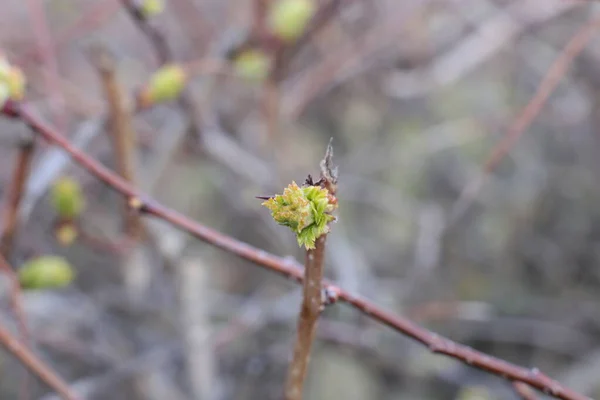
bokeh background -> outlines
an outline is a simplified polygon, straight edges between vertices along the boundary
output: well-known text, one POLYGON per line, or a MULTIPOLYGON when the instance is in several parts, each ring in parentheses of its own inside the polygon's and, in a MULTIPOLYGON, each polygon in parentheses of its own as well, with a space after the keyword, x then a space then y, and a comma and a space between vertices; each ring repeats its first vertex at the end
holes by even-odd
MULTIPOLYGON (((340 285, 448 337, 523 366, 536 367, 591 398, 600 398, 600 198, 598 117, 600 96, 600 31, 581 52, 535 120, 468 201, 460 194, 480 178, 483 167, 569 40, 599 11, 593 2, 569 0, 344 0, 332 20, 295 55, 280 85, 279 108, 281 120, 275 135, 267 135, 263 86, 232 77, 203 76, 195 79, 188 92, 197 104, 192 116, 200 130, 188 133, 190 114, 174 103, 152 108, 135 116, 138 145, 137 185, 168 205, 205 224, 275 254, 303 259, 292 233, 274 223, 255 196, 279 192, 288 182, 318 174, 318 164, 331 137, 340 171, 339 218, 328 240, 327 275, 340 285)), ((47 145, 39 142, 24 202, 23 221, 10 261, 17 267, 39 253, 64 255, 78 272, 76 281, 66 289, 24 292, 25 312, 36 350, 87 399, 265 399, 280 399, 295 332, 301 289, 288 281, 191 238, 157 221, 146 221, 152 238, 124 248, 120 197, 47 145), (60 246, 52 231, 56 216, 46 193, 52 180, 66 174, 82 183, 88 204, 80 223, 84 232, 72 246, 60 246)), ((0 7, 0 44, 7 56, 23 68, 29 80, 28 101, 97 160, 115 166, 108 135, 99 122, 107 109, 97 68, 89 54, 102 45, 114 56, 119 80, 131 96, 159 65, 153 47, 117 0, 2 0, 0 7)), ((517 399, 508 382, 437 355, 341 304, 327 309, 319 326, 307 391, 310 400, 517 399)), ((252 26, 251 0, 167 0, 165 11, 150 21, 165 36, 177 62, 221 58, 252 26)), ((6 196, 18 140, 29 132, 21 124, 4 120, 0 124, 0 192, 6 196)), ((0 399, 17 399, 23 368, 4 352, 0 353, 0 399)), ((0 322, 16 329, 8 294, 8 282, 2 277, 0 322)), ((34 379, 30 385, 33 398, 54 399, 34 379)))

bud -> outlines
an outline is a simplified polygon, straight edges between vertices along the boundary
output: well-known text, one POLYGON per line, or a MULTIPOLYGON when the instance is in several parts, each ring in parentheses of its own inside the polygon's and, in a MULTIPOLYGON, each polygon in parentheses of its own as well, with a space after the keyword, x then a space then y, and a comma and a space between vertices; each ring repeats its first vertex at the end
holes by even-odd
POLYGON ((79 234, 77 228, 74 224, 70 222, 65 222, 67 223, 62 223, 57 226, 54 231, 55 237, 58 243, 62 246, 70 246, 77 238, 79 234))
POLYGON ((141 107, 148 107, 161 102, 171 101, 179 96, 185 86, 188 77, 186 72, 182 66, 174 64, 164 66, 153 74, 149 81, 141 91, 139 95, 139 102, 141 107))
POLYGON ((273 218, 278 224, 289 227, 296 235, 299 246, 303 245, 308 249, 314 248, 316 239, 329 232, 329 228, 328 224, 336 218, 330 214, 337 208, 337 203, 330 202, 330 197, 327 189, 316 186, 306 186, 300 187, 293 181, 284 191, 282 195, 277 195, 261 204, 268 208, 271 212, 273 218))
POLYGON ((18 275, 21 286, 26 289, 38 289, 59 288, 69 285, 73 280, 75 276, 75 272, 69 263, 64 258, 56 256, 43 256, 27 261, 18 271, 18 275))
POLYGON ((293 42, 299 38, 304 32, 308 24, 315 12, 316 8, 313 0, 276 0, 270 7, 267 21, 271 32, 273 34, 285 42, 293 42))
POLYGON ((159 14, 164 11, 165 5, 163 0, 140 0, 138 6, 137 6, 140 13, 144 18, 150 18, 159 14))
POLYGON ((264 51, 255 49, 249 49, 242 52, 235 57, 234 62, 234 68, 238 75, 250 81, 257 82, 263 81, 268 75, 270 71, 272 60, 264 51))
POLYGON ((75 218, 79 216, 83 210, 85 205, 85 200, 78 182, 68 177, 62 177, 55 182, 52 191, 52 201, 58 215, 63 219, 67 220, 75 218))
POLYGON ((22 71, 18 68, 11 65, 0 52, 0 108, 4 106, 5 102, 10 99, 19 101, 23 99, 25 93, 26 81, 22 71))

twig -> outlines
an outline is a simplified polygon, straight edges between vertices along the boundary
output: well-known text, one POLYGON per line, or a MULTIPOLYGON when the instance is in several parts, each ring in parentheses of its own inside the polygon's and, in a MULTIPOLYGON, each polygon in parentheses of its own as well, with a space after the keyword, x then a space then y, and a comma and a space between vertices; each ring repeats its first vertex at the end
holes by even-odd
MULTIPOLYGON (((100 74, 106 98, 109 105, 109 122, 113 149, 116 159, 117 170, 121 177, 135 185, 135 150, 136 136, 133 126, 130 107, 126 103, 125 95, 116 77, 114 61, 106 49, 98 47, 93 54, 100 74)), ((124 223, 127 234, 134 240, 140 237, 144 230, 139 215, 132 213, 127 203, 124 203, 123 216, 124 223)))
POLYGON ((464 188, 459 198, 453 206, 450 223, 455 222, 463 216, 477 196, 487 177, 512 149, 541 111, 551 95, 557 87, 575 58, 581 53, 600 27, 600 17, 590 21, 577 31, 551 66, 541 82, 534 96, 509 128, 502 139, 493 149, 486 161, 481 174, 464 188))
POLYGON ((13 243, 18 227, 20 202, 23 196, 24 189, 29 173, 35 145, 33 136, 23 139, 19 145, 19 151, 17 157, 16 164, 8 194, 8 199, 4 207, 3 214, 3 218, 2 235, 0 239, 0 253, 9 258, 13 243))
POLYGON ((513 382, 513 386, 518 395, 524 400, 538 400, 538 398, 534 392, 529 386, 522 382, 513 382))
POLYGON ((310 352, 314 339, 317 322, 321 312, 322 303, 321 298, 321 293, 324 265, 324 256, 325 252, 326 234, 316 240, 314 249, 307 250, 306 254, 305 269, 303 288, 303 299, 300 314, 298 319, 297 334, 292 361, 289 367, 285 390, 285 400, 302 400, 303 388, 310 356, 310 352))
MULTIPOLYGON (((303 273, 298 263, 288 259, 275 256, 194 221, 160 204, 144 193, 138 191, 117 175, 75 147, 61 134, 49 125, 27 106, 8 101, 4 109, 5 115, 20 119, 49 142, 62 148, 79 164, 99 179, 129 199, 131 205, 141 212, 161 219, 189 233, 200 240, 299 283, 303 281, 303 273)), ((373 319, 426 346, 433 352, 454 358, 474 367, 502 377, 507 380, 523 382, 556 398, 567 400, 590 400, 585 396, 577 393, 545 375, 537 369, 527 369, 477 351, 469 347, 461 345, 428 330, 404 318, 383 309, 369 301, 335 286, 328 281, 324 281, 324 289, 332 300, 341 300, 373 319)))
POLYGON ((33 353, 4 327, 0 325, 0 343, 5 349, 22 362, 24 366, 41 379, 46 385, 57 393, 65 400, 77 400, 78 398, 71 390, 65 381, 53 371, 51 367, 47 365, 33 353))
MULTIPOLYGON (((19 280, 15 272, 6 259, 1 253, 0 256, 0 268, 7 276, 10 282, 11 287, 10 300, 12 309, 17 321, 17 324, 21 341, 23 342, 25 346, 30 346, 30 336, 27 322, 22 302, 22 293, 19 280)), ((30 379, 26 370, 21 382, 20 393, 20 398, 25 399, 29 398, 29 383, 30 379)))

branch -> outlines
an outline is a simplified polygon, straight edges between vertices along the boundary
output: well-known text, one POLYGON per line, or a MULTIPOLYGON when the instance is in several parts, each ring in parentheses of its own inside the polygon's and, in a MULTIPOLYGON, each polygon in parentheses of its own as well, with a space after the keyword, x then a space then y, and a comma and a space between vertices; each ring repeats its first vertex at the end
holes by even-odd
MULTIPOLYGON (((61 134, 48 124, 27 106, 12 102, 8 102, 4 109, 5 115, 18 118, 28 125, 38 134, 53 144, 63 148, 80 165, 103 182, 129 199, 129 204, 140 212, 159 218, 187 232, 200 240, 299 283, 303 282, 303 273, 298 263, 285 258, 275 256, 194 221, 160 204, 144 193, 138 191, 117 175, 75 147, 61 134)), ((477 351, 469 347, 461 345, 428 330, 402 317, 396 315, 362 298, 334 285, 328 281, 324 281, 324 290, 332 300, 340 300, 375 320, 426 346, 434 353, 442 354, 461 361, 464 363, 499 376, 510 381, 523 382, 556 398, 566 400, 590 400, 585 396, 577 393, 545 375, 537 369, 527 369, 477 351)))
MULTIPOLYGON (((10 282, 11 287, 10 300, 12 309, 17 322, 20 337, 25 346, 30 346, 30 338, 28 326, 22 302, 22 291, 18 276, 3 255, 0 252, 0 268, 7 276, 10 282)), ((20 395, 21 400, 29 398, 29 394, 30 378, 26 371, 21 382, 20 395)))
POLYGON ((22 362, 24 366, 37 376, 50 388, 61 396, 64 400, 78 400, 78 397, 72 392, 67 383, 48 366, 33 353, 4 327, 0 325, 0 343, 5 349, 22 362))
POLYGON ((485 179, 508 154, 541 111, 559 84, 574 60, 594 37, 595 32, 600 28, 600 17, 590 21, 578 30, 564 48, 559 56, 551 66, 538 87, 534 96, 524 108, 508 129, 502 139, 493 149, 485 162, 482 173, 464 188, 459 198, 452 208, 450 225, 461 218, 474 201, 484 183, 485 179))
MULTIPOLYGON (((122 178, 134 185, 135 167, 135 149, 136 135, 133 126, 131 111, 126 103, 126 98, 116 76, 114 60, 105 48, 97 48, 94 54, 104 89, 106 99, 109 105, 109 120, 113 150, 116 158, 117 170, 122 178)), ((127 234, 134 240, 141 237, 143 233, 143 227, 139 215, 133 213, 125 202, 123 213, 123 220, 127 234)))
POLYGON ((4 208, 4 213, 2 231, 2 235, 0 239, 0 253, 8 258, 12 249, 12 245, 17 231, 19 218, 18 214, 24 190, 25 184, 29 175, 34 149, 34 137, 29 137, 22 140, 19 146, 19 150, 11 184, 8 194, 8 200, 4 208))

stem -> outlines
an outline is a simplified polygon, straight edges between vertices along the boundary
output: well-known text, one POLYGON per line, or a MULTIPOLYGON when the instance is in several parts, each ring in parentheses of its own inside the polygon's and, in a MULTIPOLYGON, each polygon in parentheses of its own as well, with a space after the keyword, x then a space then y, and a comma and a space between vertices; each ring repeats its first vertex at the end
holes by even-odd
POLYGON ((296 342, 294 348, 293 359, 289 367, 285 391, 285 400, 301 400, 310 356, 310 352, 314 339, 317 322, 321 312, 322 306, 322 301, 321 294, 324 266, 324 261, 326 234, 316 240, 314 249, 307 250, 305 264, 303 288, 303 301, 298 319, 297 334, 296 342))
POLYGON ((8 200, 5 206, 2 231, 2 235, 0 239, 0 253, 7 257, 9 257, 18 226, 18 213, 26 182, 28 178, 35 146, 33 137, 23 140, 19 146, 19 151, 8 196, 8 200))
MULTIPOLYGON (((0 254, 0 268, 7 276, 10 281, 11 288, 10 297, 11 307, 16 318, 20 337, 25 346, 30 346, 30 336, 26 318, 22 303, 22 291, 18 277, 11 266, 2 254, 0 254)), ((20 399, 29 399, 30 377, 26 370, 21 382, 20 393, 20 399)))
MULTIPOLYGON (((305 279, 303 273, 296 262, 270 254, 199 223, 162 205, 147 195, 138 191, 120 177, 71 144, 65 137, 49 125, 27 106, 9 101, 4 108, 4 115, 19 118, 41 136, 69 153, 75 162, 130 200, 140 212, 156 217, 189 233, 193 236, 209 244, 297 282, 301 282, 305 279)), ((405 318, 394 314, 359 296, 355 295, 332 284, 328 281, 324 281, 324 288, 337 300, 341 300, 371 318, 428 347, 431 352, 445 355, 458 360, 473 367, 486 371, 510 381, 523 382, 556 398, 567 400, 589 400, 589 398, 562 385, 536 369, 528 369, 488 355, 452 341, 424 328, 405 318)))
MULTIPOLYGON (((130 183, 134 183, 135 159, 135 149, 136 137, 132 122, 131 111, 126 103, 123 91, 116 77, 114 61, 105 48, 99 48, 95 54, 107 101, 109 105, 109 120, 113 150, 116 157, 117 170, 120 176, 130 183)), ((133 240, 141 237, 143 233, 143 228, 139 214, 131 212, 126 200, 123 205, 123 218, 126 231, 133 240)))
POLYGON ((22 362, 24 366, 37 376, 50 388, 66 400, 77 400, 78 398, 71 390, 66 382, 59 376, 47 365, 33 353, 4 327, 0 325, 0 344, 10 353, 22 362))

